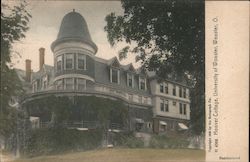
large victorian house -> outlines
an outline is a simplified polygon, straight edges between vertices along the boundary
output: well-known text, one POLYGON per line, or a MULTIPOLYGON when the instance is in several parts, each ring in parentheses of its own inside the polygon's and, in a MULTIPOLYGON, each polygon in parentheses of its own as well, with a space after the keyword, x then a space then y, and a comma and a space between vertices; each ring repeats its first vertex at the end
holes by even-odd
MULTIPOLYGON (((132 64, 122 65, 115 56, 108 60, 96 57, 97 48, 96 44, 92 41, 85 19, 78 13, 74 11, 64 15, 57 38, 51 45, 51 49, 54 55, 54 66, 46 65, 44 60, 45 56, 45 49, 40 47, 39 52, 40 70, 34 73, 31 68, 31 60, 26 60, 26 71, 16 69, 22 81, 27 94, 21 101, 23 103, 40 98, 49 94, 59 94, 63 96, 70 96, 74 95, 81 96, 94 96, 102 98, 108 98, 116 100, 120 100, 125 103, 135 112, 131 124, 134 125, 139 124, 143 126, 143 130, 156 133, 163 132, 170 130, 184 130, 188 129, 188 125, 190 118, 190 103, 189 88, 187 85, 170 80, 160 81, 155 73, 142 70, 141 68, 135 69, 132 64)), ((39 115, 31 118, 35 119, 39 119, 39 115)))

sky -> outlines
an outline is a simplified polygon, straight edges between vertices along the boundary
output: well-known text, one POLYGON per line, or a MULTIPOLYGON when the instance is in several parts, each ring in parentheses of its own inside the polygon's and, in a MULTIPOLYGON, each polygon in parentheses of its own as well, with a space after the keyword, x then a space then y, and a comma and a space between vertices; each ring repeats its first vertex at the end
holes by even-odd
MULTIPOLYGON (((13 57, 12 61, 15 68, 25 69, 25 59, 31 59, 32 63, 32 67, 33 71, 38 71, 39 67, 39 53, 38 49, 41 47, 45 47, 45 64, 53 65, 53 54, 50 48, 51 43, 56 39, 59 29, 61 22, 64 16, 75 9, 75 11, 80 13, 85 19, 88 25, 88 28, 93 41, 97 44, 98 50, 96 56, 101 58, 108 59, 118 55, 118 51, 127 44, 121 43, 114 47, 111 47, 107 39, 107 35, 104 29, 105 24, 106 26, 105 16, 114 11, 118 15, 123 13, 120 1, 53 1, 28 1, 27 9, 32 16, 32 17, 28 25, 29 25, 30 29, 25 33, 26 37, 19 42, 15 43, 12 50, 19 52, 21 57, 13 57)), ((125 60, 120 62, 123 64, 133 63, 137 68, 139 64, 134 62, 134 56, 130 56, 125 60)))

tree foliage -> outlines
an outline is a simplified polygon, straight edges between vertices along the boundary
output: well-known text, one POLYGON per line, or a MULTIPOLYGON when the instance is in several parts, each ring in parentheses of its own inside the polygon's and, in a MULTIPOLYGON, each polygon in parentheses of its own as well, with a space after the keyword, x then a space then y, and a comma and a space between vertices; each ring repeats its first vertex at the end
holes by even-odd
POLYGON ((0 81, 1 85, 0 96, 1 105, 0 110, 0 133, 4 136, 8 136, 10 132, 12 132, 15 125, 16 120, 14 119, 16 115, 15 109, 8 104, 12 97, 19 96, 23 91, 21 83, 16 73, 12 67, 11 69, 11 57, 17 53, 13 51, 13 44, 18 41, 25 37, 24 33, 28 30, 28 23, 31 16, 26 10, 25 8, 27 4, 23 1, 20 1, 20 4, 16 4, 15 6, 11 7, 2 1, 1 6, 1 59, 0 64, 1 76, 0 81))
POLYGON ((120 42, 126 42, 128 45, 121 50, 119 54, 119 58, 122 59, 126 58, 128 54, 136 54, 136 60, 142 61, 143 67, 149 70, 154 70, 161 78, 165 78, 169 77, 169 74, 183 76, 187 79, 190 85, 194 88, 191 95, 192 105, 191 114, 193 129, 198 134, 204 130, 204 75, 205 71, 204 60, 205 45, 204 20, 204 1, 184 0, 159 0, 155 1, 147 0, 140 0, 136 1, 132 0, 121 0, 122 6, 124 11, 122 15, 117 15, 113 13, 108 14, 105 19, 107 23, 104 29, 107 33, 107 37, 110 44, 113 46, 120 42), (133 43, 137 46, 132 47, 133 43))

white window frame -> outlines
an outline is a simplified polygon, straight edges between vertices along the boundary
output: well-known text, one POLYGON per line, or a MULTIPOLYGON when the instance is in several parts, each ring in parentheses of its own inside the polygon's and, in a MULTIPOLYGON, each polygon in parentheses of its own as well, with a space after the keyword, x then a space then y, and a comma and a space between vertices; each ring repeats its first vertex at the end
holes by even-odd
POLYGON ((76 56, 76 69, 79 70, 86 70, 86 55, 79 53, 77 53, 76 56), (82 69, 78 67, 79 63, 78 60, 79 62, 79 55, 83 56, 84 62, 84 69, 82 69))
POLYGON ((65 78, 64 81, 64 89, 67 90, 74 90, 75 85, 74 84, 74 78, 65 78), (70 89, 67 89, 66 84, 67 84, 67 80, 68 80, 71 79, 73 84, 72 87, 74 88, 70 89))
POLYGON ((84 82, 84 89, 82 90, 86 90, 86 79, 78 78, 76 78, 77 90, 80 91, 81 91, 79 87, 79 80, 83 80, 84 82))
POLYGON ((147 90, 147 86, 146 77, 139 76, 139 89, 142 90, 146 91, 147 90), (141 89, 141 81, 143 81, 144 80, 145 85, 144 89, 141 89))
POLYGON ((58 72, 63 70, 63 55, 60 55, 56 57, 56 71, 58 72), (61 68, 62 69, 58 70, 58 62, 60 58, 61 64, 61 68))
POLYGON ((70 70, 74 69, 74 55, 76 54, 72 53, 65 53, 64 56, 64 70, 70 70), (73 56, 72 61, 72 68, 66 68, 67 64, 66 59, 67 61, 67 55, 72 55, 73 56))
POLYGON ((112 68, 111 66, 110 71, 110 81, 111 83, 120 84, 120 70, 116 68, 112 68), (112 70, 117 70, 117 83, 113 82, 112 79, 112 70))
POLYGON ((131 73, 127 73, 127 86, 133 88, 134 88, 134 75, 131 73), (131 76, 132 82, 132 86, 129 86, 129 80, 131 76))

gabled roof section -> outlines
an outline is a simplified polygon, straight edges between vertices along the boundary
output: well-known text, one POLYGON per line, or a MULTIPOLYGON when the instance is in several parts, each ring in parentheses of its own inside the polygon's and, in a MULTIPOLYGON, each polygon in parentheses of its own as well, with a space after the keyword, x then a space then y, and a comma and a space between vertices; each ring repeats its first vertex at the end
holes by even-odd
POLYGON ((32 75, 32 80, 35 80, 41 78, 42 76, 46 74, 51 75, 53 73, 54 67, 49 65, 44 64, 42 69, 37 72, 33 72, 32 75))
POLYGON ((125 71, 128 71, 136 73, 136 71, 132 63, 126 65, 124 65, 123 68, 125 71))
POLYGON ((137 69, 136 70, 137 74, 142 75, 148 76, 147 75, 146 69, 145 69, 141 67, 137 69))
POLYGON ((114 67, 120 68, 121 66, 121 65, 118 60, 117 57, 114 57, 109 60, 108 61, 108 65, 114 67))

